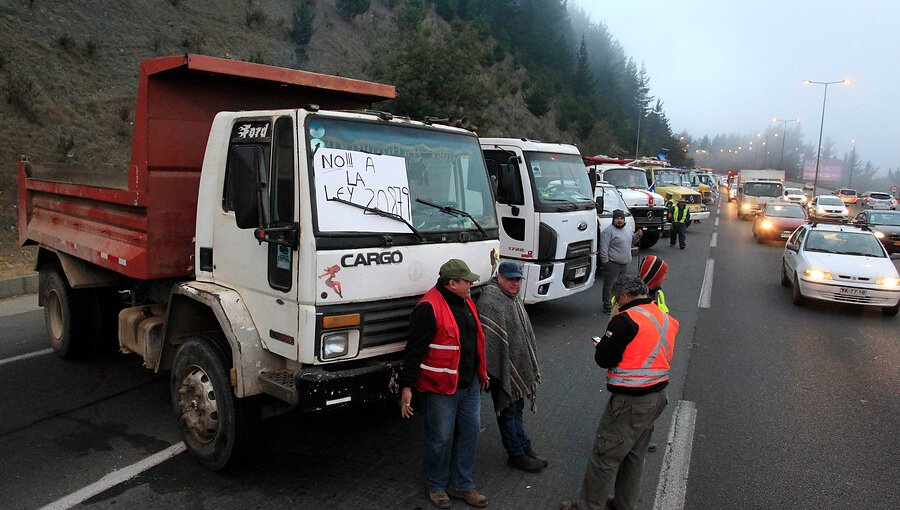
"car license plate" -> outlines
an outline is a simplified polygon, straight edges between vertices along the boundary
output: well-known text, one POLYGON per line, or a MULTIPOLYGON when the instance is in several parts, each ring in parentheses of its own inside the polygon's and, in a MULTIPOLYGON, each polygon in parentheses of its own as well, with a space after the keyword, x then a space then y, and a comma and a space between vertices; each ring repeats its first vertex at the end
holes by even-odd
POLYGON ((780 237, 786 239, 790 237, 791 233, 792 232, 783 232, 780 237))
POLYGON ((574 276, 576 278, 582 277, 586 275, 587 273, 587 267, 582 267, 575 269, 574 276))
POLYGON ((844 295, 857 296, 867 296, 867 291, 864 289, 851 288, 841 287, 840 290, 840 294, 844 295))
POLYGON ((894 246, 900 246, 900 241, 894 241, 894 246))

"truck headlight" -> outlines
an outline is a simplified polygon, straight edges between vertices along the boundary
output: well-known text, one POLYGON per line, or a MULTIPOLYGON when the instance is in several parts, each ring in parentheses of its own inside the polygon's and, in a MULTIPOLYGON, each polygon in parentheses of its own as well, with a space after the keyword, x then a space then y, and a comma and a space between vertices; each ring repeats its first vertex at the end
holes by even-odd
POLYGON ((873 233, 875 237, 879 239, 883 239, 885 236, 885 234, 883 232, 875 230, 873 230, 873 233))
POLYGON ((343 331, 341 332, 336 332, 323 334, 321 338, 322 342, 322 359, 332 359, 344 356, 348 353, 349 347, 349 331, 343 331))
POLYGON ((742 207, 742 210, 747 211, 748 211, 751 209, 751 205, 748 203, 743 203, 741 207, 742 207))

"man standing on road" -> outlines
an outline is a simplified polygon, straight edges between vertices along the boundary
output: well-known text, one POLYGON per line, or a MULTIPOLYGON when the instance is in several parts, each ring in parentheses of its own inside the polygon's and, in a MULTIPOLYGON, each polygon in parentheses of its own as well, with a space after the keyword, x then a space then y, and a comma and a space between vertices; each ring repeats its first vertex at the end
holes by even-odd
POLYGON ((690 213, 686 206, 684 197, 679 197, 676 205, 672 212, 673 218, 673 223, 670 238, 670 247, 674 247, 677 238, 680 249, 685 249, 686 243, 686 227, 690 219, 690 213))
POLYGON ((518 294, 523 276, 520 266, 513 262, 506 261, 499 264, 497 277, 485 285, 477 303, 477 307, 485 332, 485 351, 487 370, 491 382, 490 389, 502 442, 508 454, 508 466, 530 472, 539 472, 549 463, 535 454, 524 428, 523 410, 525 397, 531 399, 531 411, 535 410, 535 391, 541 379, 536 355, 535 337, 529 317, 518 294))
POLYGON ((594 357, 597 364, 607 369, 607 387, 611 395, 600 421, 595 442, 590 453, 580 501, 561 503, 561 510, 588 509, 634 510, 639 498, 644 460, 656 420, 662 413, 667 403, 666 387, 669 379, 669 370, 679 322, 661 310, 649 297, 647 285, 638 276, 624 274, 615 282, 614 291, 622 310, 609 322, 605 335, 596 343, 594 357))
POLYGON ((451 507, 449 497, 459 498, 476 507, 487 507, 488 499, 476 490, 472 477, 480 425, 481 388, 487 390, 489 381, 484 357, 485 337, 471 294, 471 285, 479 279, 461 259, 451 259, 440 267, 438 283, 423 296, 411 314, 409 339, 406 346, 403 370, 400 376, 402 418, 413 417, 412 386, 418 390, 423 408, 426 440, 425 471, 427 494, 433 505, 443 509, 451 507))
POLYGON ((611 289, 613 283, 619 276, 627 271, 628 264, 632 261, 632 248, 640 239, 643 231, 631 232, 625 229, 626 224, 624 211, 617 209, 612 212, 612 224, 602 231, 600 237, 600 255, 603 272, 603 286, 602 290, 603 308, 604 313, 610 314, 612 304, 611 300, 612 296, 611 289))

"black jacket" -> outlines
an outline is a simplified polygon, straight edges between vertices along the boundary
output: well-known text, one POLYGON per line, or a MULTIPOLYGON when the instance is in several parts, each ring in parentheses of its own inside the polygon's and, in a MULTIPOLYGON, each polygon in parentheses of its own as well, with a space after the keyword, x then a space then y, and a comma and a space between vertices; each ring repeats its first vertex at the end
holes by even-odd
MULTIPOLYGON (((429 303, 420 303, 414 309, 410 317, 409 335, 405 351, 403 367, 399 381, 401 387, 415 388, 422 360, 436 332, 437 325, 433 308, 429 303)), ((438 289, 448 304, 460 331, 460 360, 458 368, 458 389, 468 388, 475 377, 477 365, 477 324, 474 316, 464 300, 439 284, 438 289)))

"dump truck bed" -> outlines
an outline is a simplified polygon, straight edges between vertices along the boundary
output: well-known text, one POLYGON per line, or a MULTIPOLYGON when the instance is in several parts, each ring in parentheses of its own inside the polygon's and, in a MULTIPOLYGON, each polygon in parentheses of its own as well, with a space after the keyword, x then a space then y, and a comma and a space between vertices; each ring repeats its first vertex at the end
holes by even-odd
POLYGON ((193 275, 194 237, 200 172, 213 117, 220 111, 295 109, 314 103, 325 109, 369 109, 374 102, 396 97, 393 86, 206 56, 189 54, 141 61, 129 168, 80 166, 74 165, 41 165, 20 156, 18 163, 18 219, 20 244, 38 244, 79 258, 136 279, 183 278, 193 275))

